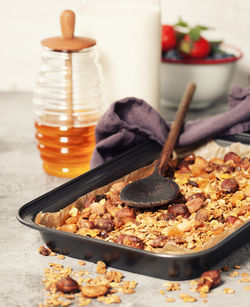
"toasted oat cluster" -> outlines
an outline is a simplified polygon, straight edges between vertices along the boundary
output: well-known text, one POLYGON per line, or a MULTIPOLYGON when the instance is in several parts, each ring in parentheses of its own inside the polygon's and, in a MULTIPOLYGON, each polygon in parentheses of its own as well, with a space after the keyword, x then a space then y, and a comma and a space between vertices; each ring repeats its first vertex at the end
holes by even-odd
MULTIPOLYGON (((105 263, 99 260, 97 263, 96 271, 98 275, 95 277, 90 276, 88 271, 75 271, 70 267, 64 267, 63 265, 54 263, 49 263, 49 268, 44 269, 44 277, 43 282, 47 291, 48 291, 46 302, 39 304, 39 307, 68 306, 74 303, 77 298, 76 302, 78 306, 87 306, 94 300, 107 304, 117 303, 121 303, 122 300, 118 294, 131 294, 135 293, 135 289, 137 286, 137 282, 133 281, 123 280, 124 276, 121 271, 112 270, 108 270, 105 263)), ((79 265, 85 265, 85 263, 80 260, 79 265)))
POLYGON ((125 205, 120 199, 120 193, 126 183, 122 182, 114 183, 107 193, 90 197, 85 200, 82 211, 76 208, 71 209, 63 225, 57 228, 59 230, 76 233, 80 235, 87 236, 136 248, 159 253, 169 243, 188 250, 199 250, 203 248, 205 243, 233 227, 241 224, 250 219, 250 159, 245 157, 242 158, 233 152, 228 152, 223 159, 213 158, 209 160, 190 154, 181 159, 171 161, 171 167, 169 171, 180 188, 180 193, 171 205, 152 210, 136 210, 125 205))

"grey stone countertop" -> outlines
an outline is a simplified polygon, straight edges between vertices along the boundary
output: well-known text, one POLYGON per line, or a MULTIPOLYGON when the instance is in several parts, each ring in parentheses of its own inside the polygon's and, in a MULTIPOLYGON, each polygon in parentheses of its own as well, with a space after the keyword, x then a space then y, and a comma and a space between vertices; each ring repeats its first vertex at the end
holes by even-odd
MULTIPOLYGON (((69 266, 76 270, 88 270, 91 276, 95 274, 96 264, 87 261, 85 267, 79 267, 77 259, 67 257, 63 260, 50 256, 46 257, 38 254, 38 248, 44 244, 40 236, 39 232, 26 227, 17 221, 16 216, 18 210, 22 205, 67 181, 67 180, 49 176, 44 173, 36 146, 34 132, 31 101, 33 96, 29 93, 0 93, 0 100, 0 193, 1 205, 0 222, 0 240, 1 244, 0 261, 0 307, 18 306, 27 307, 34 307, 45 301, 47 295, 42 282, 44 271, 51 262, 69 266)), ((116 306, 167 306, 166 297, 177 299, 172 305, 177 306, 191 305, 198 306, 205 304, 196 292, 190 292, 190 281, 180 281, 181 290, 169 292, 166 291, 164 284, 166 280, 159 279, 123 271, 126 280, 139 282, 134 294, 119 294, 122 302, 116 306), (187 293, 197 298, 197 302, 191 303, 185 303, 179 298, 180 293, 187 293), (160 294, 160 290, 165 290, 165 294, 160 294)), ((250 278, 250 243, 248 243, 216 265, 216 270, 228 264, 232 271, 222 273, 222 284, 208 294, 206 306, 236 306, 249 307, 250 291, 246 291, 243 287, 250 286, 250 282, 238 282, 242 278, 241 273, 248 273, 250 278), (234 271, 234 265, 239 265, 242 267, 235 270, 240 275, 233 277, 228 274, 234 271), (236 291, 232 294, 223 293, 223 288, 231 288, 236 291)), ((225 105, 211 107, 211 111, 195 112, 189 113, 188 118, 204 117, 225 109, 225 105)), ((99 306, 103 304, 93 300, 89 306, 99 306)), ((165 110, 163 114, 170 119, 174 112, 170 110, 167 116, 165 110)), ((71 306, 78 306, 75 300, 71 306)))

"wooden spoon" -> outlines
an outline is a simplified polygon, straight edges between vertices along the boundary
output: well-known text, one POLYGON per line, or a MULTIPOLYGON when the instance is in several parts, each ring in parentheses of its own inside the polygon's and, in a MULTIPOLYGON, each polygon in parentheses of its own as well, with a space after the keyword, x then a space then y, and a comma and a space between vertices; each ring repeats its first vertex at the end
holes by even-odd
POLYGON ((191 101, 196 87, 194 83, 189 83, 187 86, 184 94, 178 109, 173 123, 165 143, 160 154, 158 161, 153 172, 150 176, 144 178, 133 182, 125 186, 121 192, 120 197, 123 202, 130 206, 140 208, 148 208, 165 205, 175 199, 179 192, 179 186, 172 180, 163 176, 165 170, 171 157, 172 152, 175 146, 181 128, 190 103, 191 101))

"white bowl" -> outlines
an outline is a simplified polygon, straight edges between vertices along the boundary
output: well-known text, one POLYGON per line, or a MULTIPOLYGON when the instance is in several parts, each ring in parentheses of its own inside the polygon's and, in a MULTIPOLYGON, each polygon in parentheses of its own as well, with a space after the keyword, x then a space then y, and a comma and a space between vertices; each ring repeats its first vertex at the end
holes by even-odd
POLYGON ((220 59, 213 59, 207 60, 203 59, 199 60, 195 59, 175 60, 162 58, 161 67, 161 95, 162 99, 161 104, 167 107, 177 108, 181 99, 185 88, 188 82, 192 81, 196 83, 197 87, 191 104, 189 109, 204 109, 211 105, 214 101, 223 96, 228 92, 238 60, 242 57, 242 52, 238 49, 232 46, 222 44, 219 48, 231 54, 235 55, 235 57, 220 59))

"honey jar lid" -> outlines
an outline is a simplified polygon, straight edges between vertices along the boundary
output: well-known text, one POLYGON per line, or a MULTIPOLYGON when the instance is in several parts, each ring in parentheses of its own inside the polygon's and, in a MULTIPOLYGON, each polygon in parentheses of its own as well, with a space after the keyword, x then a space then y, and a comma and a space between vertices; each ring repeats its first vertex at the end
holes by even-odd
POLYGON ((45 39, 41 41, 42 46, 47 47, 56 51, 78 51, 95 45, 96 41, 93 39, 85 37, 78 37, 74 36, 75 20, 75 13, 71 10, 64 10, 61 14, 60 18, 61 32, 62 36, 60 37, 53 37, 45 39))

